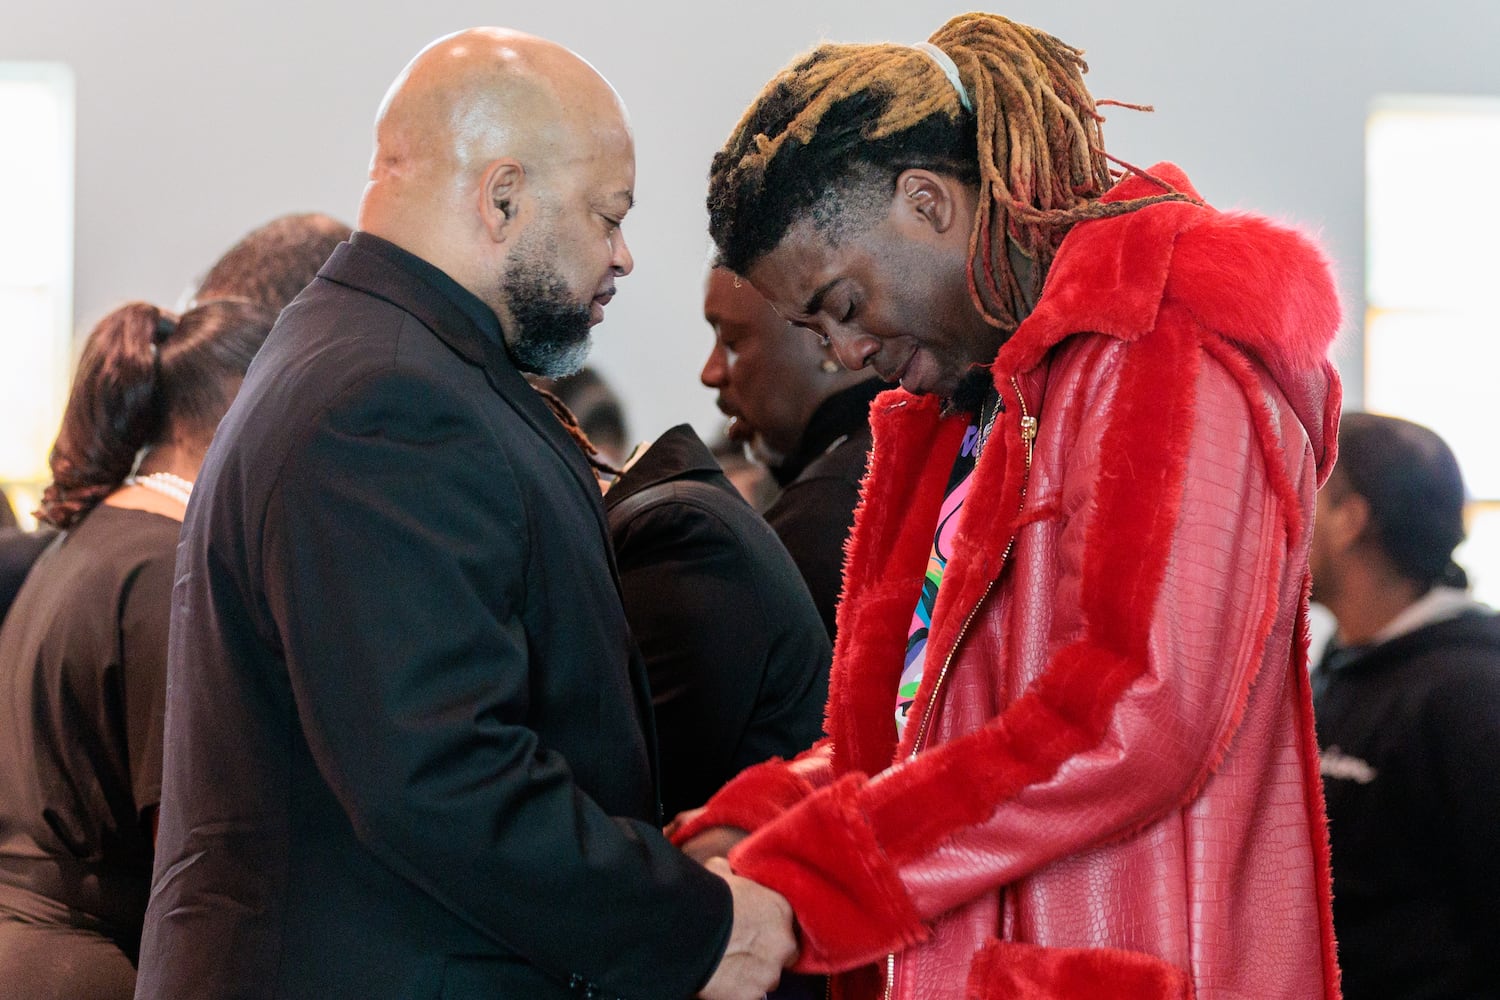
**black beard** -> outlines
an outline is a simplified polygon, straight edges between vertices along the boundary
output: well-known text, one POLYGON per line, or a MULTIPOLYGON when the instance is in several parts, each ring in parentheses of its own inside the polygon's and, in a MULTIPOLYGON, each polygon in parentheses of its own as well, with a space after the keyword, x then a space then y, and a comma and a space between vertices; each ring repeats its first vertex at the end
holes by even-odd
POLYGON ((576 374, 584 365, 591 347, 590 309, 588 304, 580 305, 571 300, 567 287, 555 270, 535 257, 518 260, 506 270, 504 294, 514 329, 507 345, 513 360, 522 371, 553 378, 576 374))
POLYGON ((949 400, 945 400, 944 412, 948 414, 959 413, 978 415, 985 401, 993 391, 993 371, 988 367, 975 365, 964 374, 949 400))

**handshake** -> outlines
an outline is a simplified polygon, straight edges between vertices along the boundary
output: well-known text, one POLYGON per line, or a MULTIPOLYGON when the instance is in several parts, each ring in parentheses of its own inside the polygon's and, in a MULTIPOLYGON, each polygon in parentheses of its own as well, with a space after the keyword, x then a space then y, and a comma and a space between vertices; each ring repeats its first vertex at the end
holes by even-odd
POLYGON ((798 953, 791 906, 782 895, 753 881, 733 874, 726 859, 729 849, 746 835, 744 831, 726 827, 718 827, 704 832, 683 845, 683 851, 729 883, 733 902, 733 921, 730 939, 715 971, 698 996, 704 1000, 759 1000, 778 984, 782 971, 796 960, 798 953))

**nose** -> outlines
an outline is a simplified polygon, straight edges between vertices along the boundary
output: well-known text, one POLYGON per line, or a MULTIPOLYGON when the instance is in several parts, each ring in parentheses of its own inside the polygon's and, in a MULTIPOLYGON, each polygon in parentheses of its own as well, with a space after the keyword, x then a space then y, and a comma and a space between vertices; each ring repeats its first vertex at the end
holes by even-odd
POLYGON ((827 332, 835 356, 843 367, 852 371, 861 370, 870 364, 873 357, 880 349, 880 341, 873 336, 843 327, 834 327, 827 332))
POLYGON ((713 347, 700 373, 700 381, 706 388, 721 389, 727 381, 728 367, 723 345, 716 339, 713 347))
POLYGON ((633 256, 630 251, 624 234, 623 226, 615 231, 611 244, 612 252, 610 263, 611 269, 616 276, 624 276, 630 274, 633 270, 634 265, 633 256))

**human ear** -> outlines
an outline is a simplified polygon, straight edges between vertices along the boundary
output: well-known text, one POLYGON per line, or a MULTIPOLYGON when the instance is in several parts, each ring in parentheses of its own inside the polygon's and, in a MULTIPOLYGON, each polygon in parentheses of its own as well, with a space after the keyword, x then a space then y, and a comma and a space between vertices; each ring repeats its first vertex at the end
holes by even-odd
POLYGON ((1329 506, 1325 514, 1326 529, 1330 534, 1337 550, 1344 550, 1350 548, 1362 540, 1371 526, 1371 513, 1369 502, 1358 493, 1350 492, 1329 506))
POLYGON ((515 159, 505 158, 491 162, 485 169, 481 186, 478 209, 483 227, 493 241, 499 243, 506 239, 518 213, 519 196, 525 184, 526 177, 524 167, 515 159))
POLYGON ((958 213, 957 190, 958 181, 926 169, 913 168, 904 171, 898 176, 895 187, 896 211, 914 222, 919 222, 937 233, 947 232, 953 225, 958 213))

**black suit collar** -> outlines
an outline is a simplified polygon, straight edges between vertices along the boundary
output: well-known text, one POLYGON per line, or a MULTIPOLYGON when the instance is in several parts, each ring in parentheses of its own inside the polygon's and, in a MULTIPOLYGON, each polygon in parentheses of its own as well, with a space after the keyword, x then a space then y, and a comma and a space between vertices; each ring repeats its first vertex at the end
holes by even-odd
POLYGON ((515 368, 505 351, 502 330, 493 310, 436 266, 384 239, 365 232, 355 232, 347 243, 340 245, 320 270, 318 276, 348 286, 391 303, 416 317, 455 352, 477 366, 488 367, 494 345, 499 347, 506 367, 515 368))
POLYGON ((780 465, 771 467, 772 476, 781 487, 790 484, 814 461, 823 455, 836 441, 868 426, 870 405, 875 396, 892 386, 876 378, 871 378, 830 396, 816 408, 795 450, 785 457, 780 465))
MULTIPOLYGON (((500 324, 492 309, 437 267, 386 240, 366 232, 354 232, 349 242, 340 245, 318 273, 320 278, 342 284, 388 302, 412 315, 459 356, 484 370, 494 390, 534 428, 561 457, 585 489, 598 499, 598 482, 576 442, 517 369, 506 348, 500 324)), ((599 504, 600 531, 607 533, 599 504)))
POLYGON ((661 483, 687 478, 704 479, 733 492, 733 487, 723 476, 721 468, 707 447, 688 424, 680 424, 663 433, 650 447, 611 487, 606 497, 606 505, 612 507, 630 496, 661 483))

